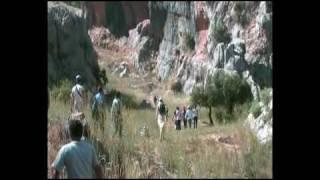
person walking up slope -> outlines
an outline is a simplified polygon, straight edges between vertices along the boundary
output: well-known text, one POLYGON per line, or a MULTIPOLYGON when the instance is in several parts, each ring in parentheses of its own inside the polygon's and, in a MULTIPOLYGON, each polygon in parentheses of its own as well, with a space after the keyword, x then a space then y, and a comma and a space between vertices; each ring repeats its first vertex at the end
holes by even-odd
POLYGON ((189 126, 190 129, 191 127, 193 117, 193 113, 190 106, 189 105, 185 116, 186 120, 187 119, 189 126))
POLYGON ((114 132, 113 136, 117 134, 118 133, 120 138, 122 135, 122 116, 121 111, 122 105, 120 99, 120 92, 117 92, 113 101, 111 109, 111 113, 112 117, 111 117, 114 127, 114 132))
POLYGON ((162 99, 163 98, 159 98, 159 102, 156 109, 156 116, 158 125, 160 132, 160 141, 164 140, 163 139, 163 134, 164 124, 166 120, 167 122, 166 117, 167 119, 166 112, 166 108, 164 103, 162 99))

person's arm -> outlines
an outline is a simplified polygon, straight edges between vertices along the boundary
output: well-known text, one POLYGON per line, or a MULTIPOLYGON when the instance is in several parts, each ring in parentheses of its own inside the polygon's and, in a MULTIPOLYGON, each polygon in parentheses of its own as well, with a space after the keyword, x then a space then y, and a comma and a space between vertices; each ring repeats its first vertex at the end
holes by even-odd
POLYGON ((94 169, 95 170, 96 178, 103 178, 103 176, 102 167, 100 165, 96 165, 94 169))
POLYGON ((59 171, 58 171, 54 168, 52 168, 53 173, 52 171, 53 177, 51 178, 55 179, 59 179, 60 175, 59 171))
POLYGON ((93 168, 95 172, 96 176, 96 178, 103 178, 103 175, 102 168, 99 163, 97 157, 96 151, 95 151, 94 147, 92 147, 93 153, 93 160, 92 158, 93 162, 93 168))
POLYGON ((64 148, 60 149, 56 158, 52 165, 53 178, 59 178, 60 174, 61 170, 62 171, 64 164, 65 155, 64 148))
POLYGON ((72 113, 73 104, 74 100, 73 93, 71 91, 70 98, 70 108, 71 106, 70 110, 72 113))

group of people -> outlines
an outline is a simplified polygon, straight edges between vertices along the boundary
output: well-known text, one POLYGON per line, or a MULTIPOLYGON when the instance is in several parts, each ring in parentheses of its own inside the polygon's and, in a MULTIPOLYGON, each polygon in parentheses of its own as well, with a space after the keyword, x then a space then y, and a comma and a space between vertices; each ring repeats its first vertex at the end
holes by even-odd
MULTIPOLYGON (((181 123, 183 122, 185 130, 188 126, 186 125, 189 124, 189 128, 197 128, 198 118, 199 112, 198 114, 198 110, 195 105, 193 107, 189 105, 187 110, 185 106, 181 109, 177 106, 175 111, 174 112, 173 116, 172 121, 174 121, 176 131, 177 130, 181 130, 181 123)), ((162 141, 164 137, 164 128, 165 122, 168 122, 168 108, 161 97, 154 96, 154 102, 156 106, 156 118, 157 122, 160 132, 160 141, 162 141)))
MULTIPOLYGON (((81 114, 81 118, 77 119, 71 118, 73 119, 68 120, 68 133, 72 141, 61 147, 52 165, 53 177, 55 178, 59 178, 64 167, 66 167, 68 178, 102 178, 102 170, 98 160, 94 146, 88 141, 90 137, 90 128, 88 127, 88 123, 82 121, 84 118, 84 109, 88 103, 88 100, 81 76, 77 74, 76 79, 76 84, 72 87, 70 97, 71 95, 71 111, 72 115, 77 114, 81 114)), ((98 87, 98 92, 94 95, 92 104, 91 105, 93 119, 98 121, 103 133, 104 131, 104 125, 107 119, 106 114, 107 109, 106 102, 106 98, 104 93, 102 87, 98 87)), ((117 92, 113 100, 111 110, 111 118, 114 129, 113 136, 117 134, 121 137, 122 135, 122 117, 121 113, 122 105, 120 99, 120 92, 117 92)))
POLYGON ((195 128, 197 128, 198 118, 198 110, 195 105, 193 107, 189 105, 187 108, 187 110, 185 106, 182 108, 181 109, 177 106, 175 111, 174 112, 172 120, 176 121, 175 122, 175 129, 177 130, 181 130, 181 126, 182 122, 183 122, 185 130, 189 124, 189 128, 192 128, 192 124, 194 129, 195 128))
MULTIPOLYGON (((71 118, 68 123, 68 130, 71 141, 63 146, 59 151, 52 165, 53 175, 54 178, 59 178, 63 168, 65 166, 69 178, 102 178, 102 170, 94 147, 90 141, 90 129, 87 123, 82 121, 85 117, 83 112, 87 104, 88 100, 81 76, 77 74, 76 79, 76 83, 71 90, 71 114, 80 114, 82 118, 78 119, 71 118)), ((104 134, 104 128, 107 118, 106 113, 107 109, 106 102, 106 96, 102 87, 99 87, 96 94, 95 94, 91 105, 92 114, 92 118, 96 120, 94 127, 96 129, 98 124, 104 134)), ((176 130, 181 130, 181 122, 183 122, 185 128, 187 128, 187 122, 190 129, 193 123, 193 128, 197 128, 198 116, 198 111, 194 105, 194 107, 188 106, 188 108, 184 107, 182 108, 176 107, 173 118, 176 130)), ((117 92, 112 102, 111 113, 111 119, 114 131, 113 136, 118 134, 121 139, 122 134, 122 121, 123 121, 121 113, 122 105, 120 98, 120 92, 117 92)), ((161 97, 155 97, 154 100, 156 107, 156 117, 160 132, 160 142, 164 139, 163 134, 164 126, 168 119, 168 109, 161 97)))

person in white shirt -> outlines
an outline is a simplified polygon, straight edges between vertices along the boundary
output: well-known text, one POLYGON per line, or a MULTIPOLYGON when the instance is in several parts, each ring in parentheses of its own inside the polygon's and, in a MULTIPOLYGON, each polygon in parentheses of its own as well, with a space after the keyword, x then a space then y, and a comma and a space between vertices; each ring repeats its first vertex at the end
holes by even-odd
POLYGON ((114 128, 114 132, 113 136, 119 133, 119 137, 123 136, 122 135, 122 120, 121 109, 122 105, 120 99, 120 92, 117 92, 112 104, 111 111, 111 118, 113 122, 114 128))
POLYGON ((83 112, 84 106, 85 106, 86 96, 84 87, 81 85, 82 81, 82 79, 80 75, 77 75, 76 78, 76 85, 74 86, 73 87, 71 91, 71 112, 83 112))
POLYGON ((164 140, 163 139, 163 134, 164 124, 166 120, 167 122, 167 113, 165 105, 161 97, 159 98, 159 102, 156 109, 156 114, 157 122, 159 127, 160 133, 160 141, 164 140))

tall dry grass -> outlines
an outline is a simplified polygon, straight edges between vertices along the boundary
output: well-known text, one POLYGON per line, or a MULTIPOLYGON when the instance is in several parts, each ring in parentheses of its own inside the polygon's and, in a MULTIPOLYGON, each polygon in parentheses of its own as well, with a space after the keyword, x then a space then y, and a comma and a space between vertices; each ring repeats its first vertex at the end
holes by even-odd
MULTIPOLYGON (((177 132, 173 127, 173 123, 171 120, 172 113, 176 106, 187 105, 190 101, 185 96, 177 94, 173 95, 164 89, 157 91, 157 94, 163 97, 165 102, 169 108, 169 121, 166 125, 165 132, 164 141, 159 142, 159 132, 155 117, 155 112, 151 109, 123 109, 123 138, 112 138, 113 129, 109 111, 106 111, 107 117, 105 121, 105 131, 103 132, 94 126, 95 121, 91 119, 91 113, 88 106, 85 111, 86 119, 90 125, 92 135, 95 139, 93 142, 97 150, 97 155, 104 155, 107 162, 104 167, 104 176, 107 178, 162 178, 166 177, 171 178, 272 178, 272 146, 270 143, 266 145, 262 145, 258 143, 254 135, 243 124, 247 111, 248 107, 236 107, 236 113, 240 120, 227 124, 218 124, 214 127, 210 127, 202 122, 209 122, 207 115, 207 109, 201 107, 199 118, 198 129, 183 129, 177 132), (144 126, 148 129, 148 136, 141 136, 140 132, 144 126), (218 139, 230 138, 231 142, 222 142, 218 139)), ((48 113, 49 122, 48 127, 48 165, 51 164, 62 144, 59 138, 59 132, 61 129, 61 124, 69 115, 69 105, 57 100, 52 100, 50 106, 48 113)), ((138 102, 146 97, 143 91, 127 88, 126 83, 131 83, 124 79, 121 85, 118 80, 109 79, 112 85, 108 85, 137 98, 134 99, 138 102)), ((49 177, 52 175, 48 172, 49 177)))

